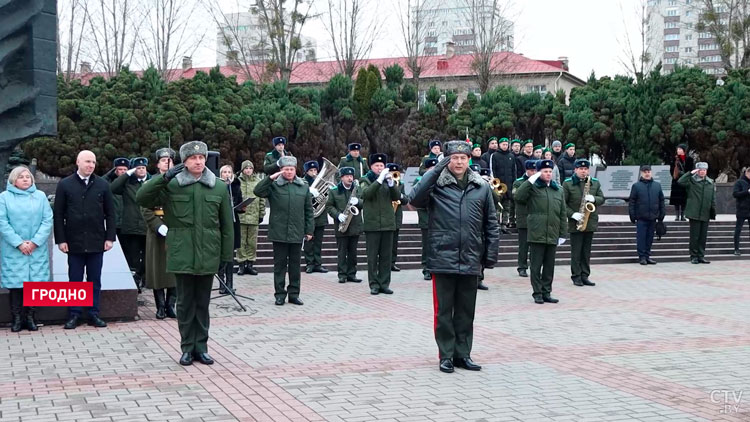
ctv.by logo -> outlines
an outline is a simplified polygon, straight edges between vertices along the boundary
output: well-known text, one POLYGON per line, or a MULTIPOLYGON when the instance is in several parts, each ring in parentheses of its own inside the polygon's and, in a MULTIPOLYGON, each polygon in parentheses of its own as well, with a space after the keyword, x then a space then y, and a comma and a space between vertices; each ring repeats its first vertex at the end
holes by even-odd
POLYGON ((724 390, 718 389, 710 391, 710 399, 712 403, 723 404, 720 413, 725 414, 738 413, 744 390, 724 390))

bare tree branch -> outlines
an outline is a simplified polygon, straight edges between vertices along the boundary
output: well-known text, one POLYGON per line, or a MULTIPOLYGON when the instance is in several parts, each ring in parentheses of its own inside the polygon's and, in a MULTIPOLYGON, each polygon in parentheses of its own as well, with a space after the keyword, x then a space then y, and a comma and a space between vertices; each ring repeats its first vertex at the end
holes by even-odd
POLYGON ((85 56, 94 61, 94 67, 102 70, 106 76, 111 77, 119 73, 124 67, 129 65, 134 56, 139 26, 135 19, 135 8, 132 1, 126 0, 99 0, 90 5, 84 10, 86 20, 90 25, 89 37, 85 39, 85 56))
POLYGON ((698 27, 698 31, 710 33, 715 39, 719 47, 721 59, 724 69, 728 71, 735 68, 745 68, 750 66, 750 0, 701 0, 700 5, 702 9, 698 27))
POLYGON ((412 74, 412 78, 418 93, 419 91, 419 83, 421 72, 427 59, 428 55, 425 50, 427 44, 426 39, 428 22, 434 19, 435 11, 441 3, 439 2, 427 0, 406 0, 406 10, 400 9, 402 2, 399 2, 399 21, 403 40, 403 47, 406 60, 406 65, 412 74), (428 1, 432 5, 431 9, 427 7, 428 1))
POLYGON ((472 66, 476 75, 480 91, 483 95, 491 88, 494 77, 500 72, 509 73, 513 64, 510 60, 497 57, 495 53, 508 43, 508 39, 512 36, 511 30, 512 24, 508 18, 513 1, 489 0, 464 0, 466 11, 466 19, 473 30, 473 39, 474 43, 472 52, 473 58, 472 66))
POLYGON ((623 8, 622 2, 619 4, 624 26, 624 40, 616 40, 623 50, 621 55, 618 60, 625 70, 639 81, 653 68, 653 46, 651 45, 652 39, 649 33, 649 22, 652 17, 652 12, 648 5, 648 0, 639 0, 634 9, 635 15, 638 21, 638 38, 635 46, 631 37, 626 18, 627 14, 623 8))
POLYGON ((359 62, 368 58, 373 46, 374 41, 377 37, 382 27, 377 19, 371 19, 369 23, 365 22, 365 12, 363 8, 367 3, 361 0, 328 0, 327 20, 324 18, 324 25, 332 42, 334 53, 340 72, 352 78, 359 62))
POLYGON ((83 44, 83 38, 88 20, 86 18, 88 6, 88 0, 61 0, 58 4, 59 11, 57 17, 58 38, 57 49, 57 72, 61 75, 66 82, 70 82, 73 78, 78 67, 81 51, 83 44))

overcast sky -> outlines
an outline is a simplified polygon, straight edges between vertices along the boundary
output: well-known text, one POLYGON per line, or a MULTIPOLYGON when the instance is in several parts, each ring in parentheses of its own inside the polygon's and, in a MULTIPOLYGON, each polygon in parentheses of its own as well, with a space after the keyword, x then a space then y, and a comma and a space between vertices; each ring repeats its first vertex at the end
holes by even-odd
MULTIPOLYGON (((567 56, 570 61, 570 72, 582 79, 586 80, 593 69, 598 76, 621 74, 626 72, 618 60, 622 58, 627 32, 635 40, 637 36, 638 26, 635 9, 640 0, 515 0, 511 17, 515 22, 515 51, 533 59, 556 59, 561 56, 567 56)), ((402 40, 398 16, 398 7, 406 2, 399 0, 381 0, 367 3, 378 9, 367 14, 383 19, 383 27, 380 37, 376 40, 371 57, 390 57, 403 56, 402 40)), ((323 60, 332 57, 329 40, 321 21, 314 21, 304 27, 303 34, 315 38, 318 44, 318 59, 323 60)), ((194 66, 211 66, 216 64, 215 45, 215 27, 207 31, 207 41, 205 46, 195 53, 194 66)), ((225 11, 234 11, 238 0, 222 0, 226 6, 225 11)), ((322 9, 328 3, 324 0, 316 0, 322 9)), ((210 19, 201 19, 205 24, 210 26, 210 19)))

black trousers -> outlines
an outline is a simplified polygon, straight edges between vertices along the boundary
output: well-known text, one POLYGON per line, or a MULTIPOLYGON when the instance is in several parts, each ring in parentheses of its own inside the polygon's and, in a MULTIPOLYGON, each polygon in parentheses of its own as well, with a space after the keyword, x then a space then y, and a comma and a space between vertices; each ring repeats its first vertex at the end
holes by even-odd
MULTIPOLYGON (((99 309, 101 286, 101 273, 103 261, 103 251, 96 253, 68 253, 68 273, 69 281, 74 282, 79 282, 84 281, 84 270, 86 274, 86 281, 93 282, 93 306, 87 310, 89 315, 99 315, 99 309)), ((82 312, 81 307, 70 307, 69 312, 70 316, 80 316, 82 312)))
POLYGON ((571 277, 573 281, 580 281, 587 280, 591 272, 590 267, 590 259, 594 232, 575 232, 570 233, 571 255, 571 277))
POLYGON ((422 271, 424 275, 430 274, 429 273, 426 268, 427 266, 427 249, 426 244, 428 237, 428 229, 421 229, 421 261, 422 271))
POLYGON ((385 289, 389 287, 391 279, 391 259, 393 231, 378 231, 374 232, 366 232, 366 242, 369 288, 385 289))
POLYGON ((178 326, 181 338, 181 349, 183 353, 208 353, 207 345, 210 321, 209 314, 209 307, 214 275, 175 274, 176 282, 177 296, 176 309, 178 326))
POLYGON ((691 258, 703 258, 705 255, 705 250, 706 246, 709 222, 692 219, 689 220, 690 234, 690 242, 689 246, 691 258))
POLYGON ((33 316, 35 308, 31 307, 23 306, 23 288, 12 288, 9 289, 11 313, 13 315, 20 315, 23 319, 27 315, 33 316))
POLYGON ((528 238, 528 228, 518 228, 518 239, 519 247, 518 251, 517 268, 518 271, 528 269, 528 259, 529 245, 527 240, 528 238))
POLYGON ((749 228, 750 228, 750 218, 746 217, 737 217, 736 222, 734 233, 734 250, 738 250, 740 246, 740 237, 743 224, 747 219, 749 228))
POLYGON ((530 254, 530 263, 531 268, 530 279, 533 290, 532 296, 536 299, 550 296, 552 283, 554 278, 555 258, 557 245, 529 242, 530 254))
POLYGON ((357 266, 357 249, 359 237, 358 235, 356 236, 348 236, 336 237, 337 247, 337 263, 338 279, 341 280, 347 279, 352 280, 356 278, 357 266))
POLYGON ((398 245, 399 229, 396 229, 393 235, 392 247, 391 256, 391 264, 394 265, 396 264, 398 253, 398 245))
POLYGON ((305 261, 307 266, 317 267, 322 265, 322 248, 324 232, 326 225, 314 227, 313 239, 310 241, 305 241, 304 250, 305 261))
POLYGON ((433 274, 434 326, 434 331, 440 359, 461 358, 470 357, 473 340, 473 324, 475 313, 477 290, 477 275, 433 274))
POLYGON ((637 220, 636 226, 637 242, 637 252, 640 259, 646 259, 651 257, 651 251, 653 243, 655 231, 656 220, 637 220))
POLYGON ((301 281, 301 275, 300 264, 302 243, 273 242, 274 270, 274 285, 276 298, 286 299, 287 295, 291 299, 299 297, 301 281), (287 271, 289 274, 289 281, 288 288, 285 288, 286 277, 287 271))

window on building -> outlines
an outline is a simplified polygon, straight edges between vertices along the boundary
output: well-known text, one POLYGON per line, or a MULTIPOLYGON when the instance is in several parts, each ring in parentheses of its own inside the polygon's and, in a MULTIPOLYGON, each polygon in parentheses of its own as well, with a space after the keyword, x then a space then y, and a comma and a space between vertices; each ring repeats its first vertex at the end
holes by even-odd
POLYGON ((477 100, 481 100, 481 92, 479 88, 469 88, 468 93, 474 94, 477 99, 477 100))
POLYGON ((685 13, 685 17, 689 17, 691 16, 691 12, 690 10, 686 10, 685 13))
POLYGON ((684 64, 688 65, 692 65, 693 62, 692 59, 685 59, 684 62, 684 64))
POLYGON ((668 3, 669 6, 676 6, 677 4, 677 0, 669 0, 668 3))
POLYGON ((680 10, 672 8, 674 9, 667 9, 667 16, 679 16, 679 11, 680 10))
POLYGON ((693 48, 691 47, 685 47, 684 50, 685 53, 691 53, 693 50, 693 48))
POLYGON ((664 39, 667 41, 672 41, 681 39, 680 38, 680 34, 667 34, 664 39))
POLYGON ((685 40, 687 41, 691 41, 692 39, 692 34, 688 34, 685 36, 685 40))
POLYGON ((528 85, 527 88, 527 92, 532 93, 540 93, 538 94, 544 95, 547 93, 547 89, 546 85, 528 85))
POLYGON ((709 33, 707 32, 700 32, 698 36, 699 39, 710 38, 714 37, 709 33))
POLYGON ((677 22, 670 21, 665 23, 665 28, 668 29, 676 28, 678 27, 677 22))
POLYGON ((667 64, 675 64, 677 62, 677 58, 666 58, 665 60, 664 58, 664 63, 667 64))
POLYGON ((679 51, 679 47, 677 46, 668 46, 665 48, 665 52, 677 52, 679 51))
POLYGON ((699 46, 699 50, 702 51, 718 50, 718 45, 714 43, 710 44, 700 44, 699 46))

